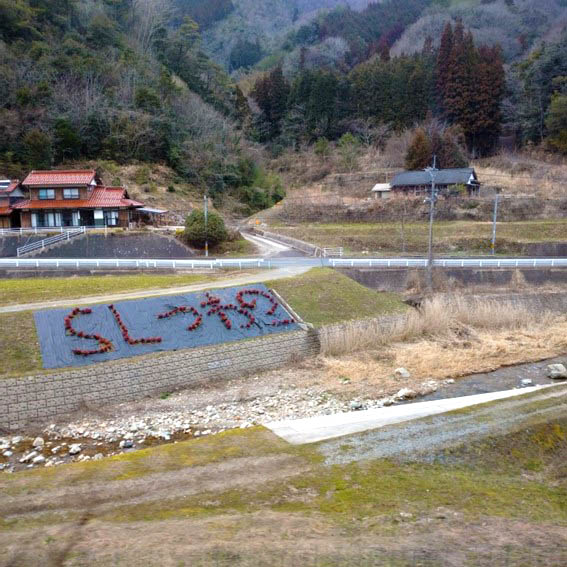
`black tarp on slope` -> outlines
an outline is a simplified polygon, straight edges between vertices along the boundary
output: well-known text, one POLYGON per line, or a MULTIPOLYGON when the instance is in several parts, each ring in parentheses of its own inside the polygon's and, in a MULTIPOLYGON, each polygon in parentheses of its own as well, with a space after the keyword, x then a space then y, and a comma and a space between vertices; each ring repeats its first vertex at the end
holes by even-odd
MULTIPOLYGON (((246 301, 257 299, 256 309, 249 309, 257 321, 251 328, 240 328, 249 322, 247 317, 234 311, 226 312, 232 323, 232 329, 228 330, 217 315, 206 316, 210 307, 201 307, 201 302, 206 300, 205 291, 191 294, 150 298, 114 303, 132 338, 162 337, 162 343, 130 345, 123 339, 121 330, 107 304, 93 306, 91 315, 78 315, 72 322, 74 329, 89 334, 98 334, 112 341, 114 348, 112 352, 97 354, 86 357, 74 354, 72 349, 97 350, 99 346, 97 340, 89 340, 66 334, 64 320, 73 308, 34 312, 34 316, 42 355, 44 368, 55 368, 71 366, 83 366, 104 361, 132 357, 155 352, 176 350, 229 342, 296 330, 300 327, 295 323, 284 326, 272 326, 273 321, 292 318, 280 304, 273 316, 266 313, 272 306, 269 300, 261 296, 245 296, 246 301), (175 315, 167 319, 158 319, 157 315, 170 311, 179 306, 193 306, 203 315, 203 323, 197 330, 190 332, 186 328, 193 323, 195 316, 191 313, 175 315)), ((259 284, 243 287, 214 290, 210 290, 210 294, 220 298, 222 304, 238 304, 236 297, 237 292, 244 289, 254 289, 268 292, 266 286, 259 284)))

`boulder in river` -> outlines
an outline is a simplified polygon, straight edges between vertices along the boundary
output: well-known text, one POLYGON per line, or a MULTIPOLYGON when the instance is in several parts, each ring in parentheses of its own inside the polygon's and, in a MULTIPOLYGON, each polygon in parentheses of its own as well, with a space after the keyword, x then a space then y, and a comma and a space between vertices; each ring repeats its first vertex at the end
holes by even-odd
POLYGON ((554 379, 567 379, 567 368, 562 364, 552 364, 547 366, 546 373, 549 378, 554 379))

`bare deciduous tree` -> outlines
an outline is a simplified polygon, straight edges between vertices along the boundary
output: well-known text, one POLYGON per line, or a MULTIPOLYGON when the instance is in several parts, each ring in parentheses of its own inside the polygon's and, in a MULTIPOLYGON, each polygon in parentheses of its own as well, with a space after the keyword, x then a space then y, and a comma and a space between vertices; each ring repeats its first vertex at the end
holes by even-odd
POLYGON ((170 17, 172 12, 172 5, 170 0, 134 0, 132 4, 135 37, 143 53, 148 53, 152 46, 157 31, 166 24, 170 17))

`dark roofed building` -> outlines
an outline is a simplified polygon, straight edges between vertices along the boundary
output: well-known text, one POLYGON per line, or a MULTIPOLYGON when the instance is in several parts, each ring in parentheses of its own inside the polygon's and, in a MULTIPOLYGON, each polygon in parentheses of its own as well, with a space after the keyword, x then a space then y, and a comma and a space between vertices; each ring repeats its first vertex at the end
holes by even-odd
MULTIPOLYGON (((445 194, 449 194, 459 186, 465 186, 469 195, 474 195, 478 194, 480 186, 475 170, 472 168, 456 168, 454 169, 442 169, 434 172, 434 178, 437 189, 445 194)), ((390 185, 393 192, 401 192, 414 194, 418 195, 428 193, 431 189, 431 174, 427 171, 421 170, 419 171, 407 171, 399 173, 395 176, 390 185)))

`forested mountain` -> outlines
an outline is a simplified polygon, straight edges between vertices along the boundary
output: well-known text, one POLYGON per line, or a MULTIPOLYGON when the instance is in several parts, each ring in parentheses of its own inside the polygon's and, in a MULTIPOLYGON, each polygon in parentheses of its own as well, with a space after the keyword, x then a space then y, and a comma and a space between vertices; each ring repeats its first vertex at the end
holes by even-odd
POLYGON ((360 143, 382 145, 389 135, 422 125, 418 138, 450 156, 485 155, 495 150, 503 126, 522 142, 545 143, 550 150, 567 153, 567 0, 384 0, 375 3, 364 0, 0 0, 0 173, 15 176, 32 167, 46 167, 74 160, 100 160, 158 162, 167 164, 198 190, 208 189, 219 201, 229 192, 251 211, 270 205, 283 196, 279 179, 263 170, 263 157, 315 143, 322 154, 332 141, 348 159, 360 143))
POLYGON ((299 50, 307 51, 307 59, 314 59, 314 65, 319 65, 322 60, 335 65, 359 63, 386 46, 396 55, 416 53, 421 50, 426 39, 430 36, 437 47, 446 23, 461 19, 473 35, 478 44, 491 45, 498 43, 502 49, 505 60, 512 61, 524 55, 541 39, 554 39, 567 22, 567 3, 563 0, 428 0, 212 0, 175 0, 195 17, 198 8, 208 14, 204 40, 206 50, 218 63, 231 70, 243 66, 255 65, 262 57, 277 57, 285 67, 296 68, 299 61, 299 50), (238 57, 245 50, 247 57, 238 57))
POLYGON ((360 138, 384 139, 383 131, 411 128, 426 119, 436 118, 449 126, 459 126, 470 155, 485 155, 494 150, 503 127, 520 142, 548 142, 548 147, 563 151, 567 148, 565 116, 567 90, 565 46, 567 34, 567 2, 560 0, 531 1, 525 0, 386 0, 371 4, 359 11, 344 7, 326 12, 289 33, 270 63, 278 69, 257 81, 250 94, 262 110, 254 131, 260 140, 295 146, 323 137, 332 140, 350 133, 360 138), (285 94, 285 103, 275 100, 272 91, 285 94))

